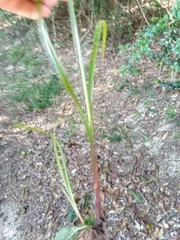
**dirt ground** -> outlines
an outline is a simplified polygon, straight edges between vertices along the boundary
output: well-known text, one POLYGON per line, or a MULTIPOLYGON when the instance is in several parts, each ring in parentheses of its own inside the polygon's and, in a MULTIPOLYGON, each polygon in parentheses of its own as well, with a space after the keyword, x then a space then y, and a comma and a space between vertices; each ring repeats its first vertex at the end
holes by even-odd
MULTIPOLYGON (((126 79, 118 72, 118 68, 125 62, 125 57, 114 52, 108 46, 104 60, 98 57, 97 62, 94 92, 94 103, 93 107, 96 136, 96 142, 103 203, 103 213, 110 239, 115 240, 142 240, 159 239, 176 240, 180 239, 180 140, 177 136, 180 132, 180 97, 179 90, 169 91, 164 88, 160 88, 155 82, 159 73, 158 67, 147 59, 143 59, 141 63, 141 74, 135 77, 127 76, 128 85, 121 86, 126 79), (167 111, 168 105, 176 107, 176 113, 174 117, 169 116, 167 111)), ((61 120, 61 124, 57 129, 57 137, 63 144, 68 163, 73 190, 79 208, 84 216, 93 211, 93 195, 89 149, 83 126, 77 113, 73 102, 64 90, 54 100, 55 104, 38 111, 33 111, 26 113, 23 109, 24 103, 15 103, 12 111, 12 104, 8 97, 17 89, 9 88, 19 79, 12 77, 15 71, 19 71, 19 66, 10 64, 4 56, 4 51, 11 46, 19 47, 28 40, 31 45, 31 37, 35 30, 14 30, 13 25, 3 24, 1 25, 0 64, 0 97, 1 101, 0 108, 0 240, 50 240, 61 227, 71 223, 77 224, 78 220, 71 216, 68 204, 58 185, 61 181, 56 164, 51 141, 45 136, 34 132, 16 128, 13 123, 17 121, 52 132, 57 122, 61 120), (91 197, 85 210, 84 205, 86 196, 91 197)), ((58 37, 65 39, 61 43, 55 42, 59 58, 62 59, 74 86, 83 103, 79 71, 77 70, 76 57, 72 47, 72 41, 65 36, 66 29, 62 28, 58 37)), ((83 53, 86 67, 90 56, 91 41, 86 35, 83 47, 83 53)), ((162 79, 166 79, 165 70, 161 73, 162 79)))

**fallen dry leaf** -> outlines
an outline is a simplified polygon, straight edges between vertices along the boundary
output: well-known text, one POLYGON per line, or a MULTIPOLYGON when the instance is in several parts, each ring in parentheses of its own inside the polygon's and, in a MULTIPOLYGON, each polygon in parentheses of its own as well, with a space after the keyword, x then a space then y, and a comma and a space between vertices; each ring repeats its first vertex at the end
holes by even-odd
POLYGON ((177 207, 178 212, 180 212, 180 206, 177 207))
POLYGON ((162 227, 159 231, 157 236, 160 237, 163 235, 163 229, 162 227))
POLYGON ((121 229, 124 229, 126 226, 129 220, 127 219, 129 218, 123 218, 121 222, 121 229))
POLYGON ((163 233, 163 228, 159 229, 156 229, 154 233, 153 232, 153 237, 158 238, 156 237, 161 237, 163 233))
POLYGON ((163 135, 162 140, 165 140, 167 137, 169 133, 167 132, 163 135))
POLYGON ((174 236, 174 237, 169 240, 180 240, 180 237, 178 236, 174 236))

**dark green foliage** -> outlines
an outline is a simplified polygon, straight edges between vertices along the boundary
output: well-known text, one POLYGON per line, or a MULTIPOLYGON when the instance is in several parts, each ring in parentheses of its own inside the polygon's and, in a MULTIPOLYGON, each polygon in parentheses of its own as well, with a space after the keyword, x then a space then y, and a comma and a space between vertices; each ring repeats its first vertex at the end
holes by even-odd
POLYGON ((106 7, 107 5, 107 1, 106 0, 98 1, 100 0, 96 0, 94 1, 89 1, 92 7, 92 11, 93 11, 95 15, 97 15, 103 12, 103 11, 106 7))
POLYGON ((114 142, 121 141, 121 137, 122 138, 120 134, 114 133, 112 135, 107 137, 110 142, 114 142))
POLYGON ((16 15, 8 12, 2 9, 0 9, 0 20, 4 20, 4 19, 10 23, 12 24, 14 19, 16 18, 16 15))
POLYGON ((136 65, 134 65, 134 63, 129 62, 129 64, 127 65, 121 65, 121 66, 118 70, 118 72, 122 73, 125 77, 126 76, 128 72, 129 73, 132 75, 138 75, 139 73, 139 71, 136 65))
POLYGON ((171 69, 180 72, 180 25, 179 21, 180 17, 179 11, 180 13, 180 1, 176 0, 170 12, 170 15, 165 14, 162 18, 153 17, 151 20, 152 24, 151 28, 145 28, 143 32, 141 32, 140 36, 142 37, 146 37, 153 40, 153 41, 157 41, 161 46, 161 51, 157 52, 152 49, 150 53, 151 60, 155 60, 159 63, 161 63, 169 65, 171 69))
POLYGON ((126 78, 125 80, 121 82, 117 82, 115 83, 115 87, 116 91, 120 91, 124 89, 124 88, 128 88, 130 84, 128 80, 126 78))
POLYGON ((161 51, 159 52, 152 50, 151 52, 151 56, 150 56, 152 61, 156 59, 157 63, 161 63, 169 65, 172 70, 175 70, 180 71, 180 40, 179 35, 180 37, 180 32, 179 25, 178 27, 176 20, 172 23, 168 16, 166 15, 161 19, 154 25, 152 29, 148 28, 145 33, 146 33, 146 35, 159 42, 161 46, 161 51))
MULTIPOLYGON (((134 78, 140 74, 141 64, 141 60, 145 57, 156 63, 158 68, 159 74, 157 77, 160 75, 164 65, 166 65, 166 76, 171 76, 171 81, 167 82, 159 81, 161 80, 156 81, 160 86, 164 86, 168 89, 175 89, 180 87, 180 81, 176 79, 180 71, 180 25, 179 21, 180 17, 180 1, 177 0, 174 4, 169 12, 169 14, 165 14, 161 17, 152 17, 150 27, 144 26, 141 31, 137 34, 137 37, 133 44, 129 43, 125 45, 120 45, 119 50, 120 54, 125 53, 126 59, 127 64, 121 65, 118 71, 122 74, 123 77, 133 76, 134 78)), ((120 91, 122 88, 127 87, 133 93, 140 93, 138 88, 134 89, 127 83, 127 79, 124 83, 116 83, 116 90, 120 91)), ((152 86, 143 86, 143 89, 148 92, 148 95, 153 95, 154 93, 152 86)), ((155 1, 157 4, 159 2, 155 1)))
POLYGON ((174 118, 176 115, 176 107, 174 106, 168 105, 166 112, 166 118, 174 118))
POLYGON ((92 226, 93 225, 95 221, 93 217, 90 217, 84 220, 85 225, 90 226, 92 226))
POLYGON ((22 60, 23 56, 24 58, 25 52, 25 47, 14 48, 12 47, 10 48, 4 52, 4 55, 8 61, 8 63, 10 63, 14 65, 15 64, 22 60))
POLYGON ((171 89, 171 90, 175 89, 180 88, 180 80, 172 82, 166 81, 162 82, 164 81, 157 80, 156 81, 161 87, 165 87, 167 89, 171 89))
POLYGON ((103 134, 102 138, 106 138, 111 142, 115 142, 123 140, 122 139, 122 138, 121 134, 114 129, 112 129, 111 132, 111 134, 109 134, 103 133, 103 134))
POLYGON ((18 66, 22 66, 26 68, 26 72, 28 72, 28 70, 32 70, 33 73, 36 69, 37 69, 39 72, 42 66, 45 61, 45 58, 43 54, 39 54, 38 52, 38 56, 35 57, 34 47, 25 46, 21 45, 21 46, 12 47, 8 49, 4 52, 4 55, 7 61, 6 64, 10 64, 18 66))
POLYGON ((132 84, 126 79, 124 81, 120 82, 115 82, 115 87, 116 91, 120 91, 125 88, 129 90, 131 94, 141 94, 141 90, 136 86, 132 84))
POLYGON ((85 210, 88 206, 90 198, 91 198, 89 194, 87 194, 84 199, 84 208, 85 210))
POLYGON ((44 108, 49 105, 53 104, 53 96, 59 94, 62 87, 59 80, 56 76, 57 75, 52 75, 50 81, 46 83, 46 82, 39 84, 36 83, 32 84, 28 87, 26 86, 25 82, 21 83, 18 84, 17 89, 17 94, 14 95, 10 97, 9 96, 10 100, 21 102, 26 102, 27 104, 27 109, 30 110, 34 108, 35 109, 40 109, 44 108))
POLYGON ((104 139, 108 139, 109 141, 113 143, 117 142, 121 142, 121 141, 125 143, 126 146, 129 145, 130 141, 131 141, 130 138, 129 131, 133 129, 131 126, 127 125, 123 126, 115 126, 105 132, 103 132, 102 138, 104 139))
POLYGON ((172 137, 175 139, 180 139, 180 133, 179 133, 175 135, 172 137))
POLYGON ((68 213, 66 217, 69 221, 73 221, 74 218, 77 218, 77 215, 73 208, 69 203, 68 205, 68 213))

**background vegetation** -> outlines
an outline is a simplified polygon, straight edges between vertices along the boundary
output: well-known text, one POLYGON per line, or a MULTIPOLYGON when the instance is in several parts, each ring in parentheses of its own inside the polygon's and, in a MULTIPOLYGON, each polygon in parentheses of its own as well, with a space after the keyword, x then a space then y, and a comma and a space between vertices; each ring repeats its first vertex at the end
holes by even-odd
MULTIPOLYGON (((119 67, 119 71, 125 78, 129 74, 136 76, 141 72, 141 59, 145 57, 156 63, 159 67, 159 76, 157 82, 161 86, 174 89, 180 86, 178 82, 172 84, 168 81, 178 81, 180 69, 180 37, 179 23, 180 15, 180 1, 160 0, 152 0, 154 1, 144 0, 112 1, 106 0, 100 1, 88 0, 76 0, 75 3, 76 14, 79 27, 86 30, 81 32, 82 38, 82 43, 86 44, 85 37, 92 32, 96 23, 100 19, 105 19, 108 25, 108 43, 113 52, 127 53, 127 63, 119 67), (166 81, 162 83, 161 73, 165 66, 167 66, 166 81)), ((61 87, 55 79, 56 77, 53 72, 46 72, 45 66, 49 62, 44 58, 44 54, 39 45, 39 39, 36 33, 31 40, 34 44, 33 48, 27 45, 28 39, 25 38, 21 41, 13 43, 13 47, 7 47, 3 55, 1 61, 2 67, 9 69, 13 66, 13 73, 11 76, 3 75, 4 82, 10 82, 11 95, 10 100, 26 102, 24 108, 26 110, 45 108, 48 104, 53 104, 53 96, 60 93, 61 87), (18 79, 14 85, 13 81, 13 77, 18 79), (36 53, 36 58, 33 57, 36 53), (52 83, 55 84, 52 88, 52 83)), ((62 40, 58 37, 61 27, 60 16, 66 18, 68 17, 67 5, 63 3, 59 2, 53 11, 51 18, 47 20, 53 40, 58 44, 63 44, 62 40)), ((11 29, 10 25, 13 24, 13 28, 17 28, 21 31, 36 31, 36 23, 27 19, 22 19, 13 14, 0 10, 0 20, 6 19, 9 23, 9 29, 11 29)), ((130 84, 115 83, 118 91, 125 86, 131 88, 130 84)), ((71 37, 71 33, 66 31, 67 38, 71 37)), ((2 30, 0 35, 6 34, 2 30)))

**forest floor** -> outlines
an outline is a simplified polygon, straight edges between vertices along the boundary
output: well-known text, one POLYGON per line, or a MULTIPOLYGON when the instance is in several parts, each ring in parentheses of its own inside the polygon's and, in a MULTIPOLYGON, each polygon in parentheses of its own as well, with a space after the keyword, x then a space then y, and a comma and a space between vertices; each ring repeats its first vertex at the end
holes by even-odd
MULTIPOLYGON (((159 68, 146 58, 142 59, 140 76, 123 77, 118 71, 119 67, 125 63, 125 57, 107 47, 105 58, 101 59, 99 54, 97 62, 94 91, 94 99, 93 108, 97 151, 103 203, 103 214, 111 240, 136 240, 165 239, 176 240, 180 239, 180 115, 180 95, 179 90, 168 90, 159 86, 155 81, 159 75, 159 68)), ((30 85, 37 83, 41 84, 49 79, 54 74, 39 42, 36 27, 17 21, 11 22, 1 22, 0 51, 0 182, 0 240, 50 240, 61 227, 71 223, 76 225, 78 221, 59 187, 61 181, 53 151, 53 146, 50 139, 43 135, 15 127, 14 123, 18 121, 34 127, 38 127, 51 133, 59 120, 61 123, 55 133, 63 145, 68 164, 73 191, 80 210, 84 216, 93 211, 93 195, 89 147, 83 126, 73 102, 63 88, 53 99, 53 104, 41 110, 34 110, 29 104, 28 100, 20 102, 9 100, 14 95, 20 96, 20 92, 30 85)), ((62 39, 55 42, 58 57, 62 60, 74 87, 84 105, 79 73, 68 27, 68 19, 64 19, 56 29, 57 39, 62 39)), ((87 67, 92 45, 91 37, 87 36, 82 43, 82 49, 86 67, 87 67)), ((161 80, 166 79, 166 69, 162 69, 161 74, 161 80)), ((27 89, 24 95, 28 95, 27 89)), ((84 33, 82 28, 82 37, 84 33)))

